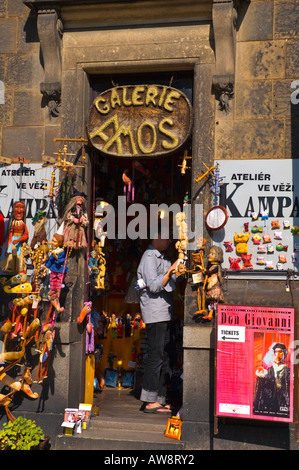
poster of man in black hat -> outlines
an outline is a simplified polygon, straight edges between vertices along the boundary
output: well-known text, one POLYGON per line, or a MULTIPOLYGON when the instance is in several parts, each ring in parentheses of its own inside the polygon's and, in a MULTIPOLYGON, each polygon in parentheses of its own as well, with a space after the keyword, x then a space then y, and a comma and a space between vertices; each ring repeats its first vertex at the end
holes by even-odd
POLYGON ((278 342, 271 346, 273 357, 271 364, 268 368, 260 367, 256 370, 257 380, 256 378, 255 394, 253 404, 253 414, 272 417, 280 417, 288 418, 290 415, 290 369, 286 363, 286 359, 288 352, 286 345, 278 342))

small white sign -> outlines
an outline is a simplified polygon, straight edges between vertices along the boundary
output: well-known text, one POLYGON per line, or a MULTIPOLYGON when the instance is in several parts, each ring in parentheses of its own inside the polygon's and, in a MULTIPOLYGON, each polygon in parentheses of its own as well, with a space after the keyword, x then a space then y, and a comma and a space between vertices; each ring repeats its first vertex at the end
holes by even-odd
POLYGON ((235 342, 244 343, 245 341, 245 327, 243 326, 239 327, 233 326, 232 327, 225 325, 218 325, 218 341, 235 342))
POLYGON ((236 405, 232 404, 220 403, 219 406, 219 411, 223 413, 226 413, 240 415, 250 415, 250 406, 248 405, 236 405))

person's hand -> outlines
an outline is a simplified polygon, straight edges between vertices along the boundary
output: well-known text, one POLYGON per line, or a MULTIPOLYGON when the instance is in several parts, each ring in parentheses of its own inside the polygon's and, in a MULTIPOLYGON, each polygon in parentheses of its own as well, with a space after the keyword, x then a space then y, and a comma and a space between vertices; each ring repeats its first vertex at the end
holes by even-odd
POLYGON ((171 266, 168 270, 167 273, 168 271, 169 276, 177 271, 177 267, 178 263, 180 260, 176 260, 171 266))
POLYGON ((182 260, 181 259, 177 259, 168 270, 169 275, 170 275, 176 272, 180 272, 181 273, 186 271, 186 268, 182 260))
POLYGON ((181 262, 179 264, 178 262, 177 269, 177 273, 181 275, 186 273, 186 269, 187 269, 185 264, 181 262))

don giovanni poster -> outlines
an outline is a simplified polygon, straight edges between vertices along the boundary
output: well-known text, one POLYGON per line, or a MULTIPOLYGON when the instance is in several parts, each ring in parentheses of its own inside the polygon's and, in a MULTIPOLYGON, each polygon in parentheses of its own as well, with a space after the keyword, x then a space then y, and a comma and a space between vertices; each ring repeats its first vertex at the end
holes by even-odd
POLYGON ((290 308, 283 309, 277 308, 219 305, 218 309, 217 330, 217 357, 216 380, 216 415, 263 420, 293 422, 293 372, 292 349, 294 338, 294 310, 290 308))

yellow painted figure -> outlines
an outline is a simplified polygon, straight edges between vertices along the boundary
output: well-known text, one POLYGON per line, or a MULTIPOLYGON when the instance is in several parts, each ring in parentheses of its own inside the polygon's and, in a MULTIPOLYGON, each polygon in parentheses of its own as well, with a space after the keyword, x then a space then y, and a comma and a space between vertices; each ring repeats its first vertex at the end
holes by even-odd
POLYGON ((94 289, 105 289, 105 285, 104 283, 106 271, 106 264, 105 255, 102 251, 102 249, 99 242, 95 247, 95 248, 91 253, 89 261, 89 271, 92 278, 95 282, 94 289))

